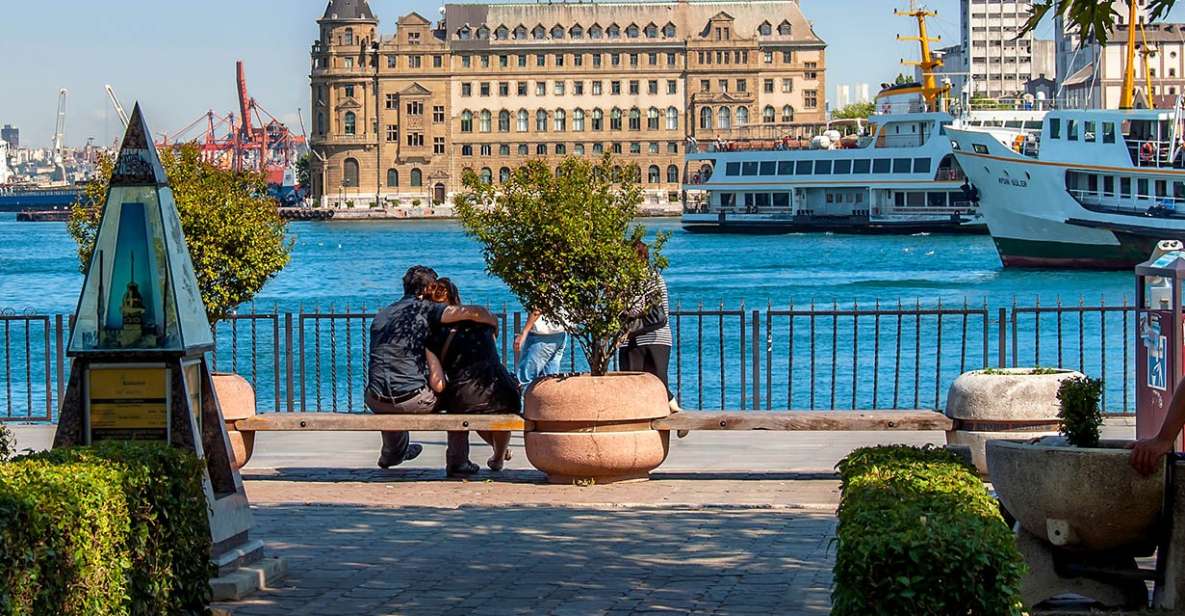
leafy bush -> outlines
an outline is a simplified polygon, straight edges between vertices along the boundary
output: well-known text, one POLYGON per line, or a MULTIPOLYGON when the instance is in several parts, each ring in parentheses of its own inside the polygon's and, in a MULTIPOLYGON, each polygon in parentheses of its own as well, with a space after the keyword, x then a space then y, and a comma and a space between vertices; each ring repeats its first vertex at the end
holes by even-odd
MULTIPOLYGON (((107 442, 91 447, 62 449, 26 456, 7 466, 45 469, 72 468, 98 469, 105 473, 105 488, 110 492, 105 499, 120 508, 123 528, 118 539, 119 558, 124 562, 121 592, 109 598, 118 608, 109 613, 142 615, 169 614, 205 614, 210 595, 208 581, 213 572, 210 563, 210 538, 203 485, 203 463, 190 452, 161 444, 107 442)), ((0 509, 0 530, 22 528, 0 509)), ((33 532, 19 539, 35 543, 40 534, 33 532)), ((6 611, 0 598, 0 613, 25 614, 20 611, 6 611)), ((4 502, 5 491, 0 487, 0 503, 4 502)), ((31 563, 40 559, 34 553, 31 563)), ((6 583, 0 591, 10 588, 6 583)))
POLYGON ((644 228, 631 225, 642 199, 636 171, 626 173, 607 156, 597 163, 569 157, 555 171, 542 159, 522 164, 500 187, 488 184, 470 170, 463 177, 465 191, 455 198, 456 210, 467 232, 482 244, 487 271, 503 280, 528 311, 536 311, 565 328, 582 346, 593 375, 605 375, 611 357, 628 332, 629 320, 626 313, 643 302, 655 271, 666 266, 660 251, 666 237, 661 234, 650 249, 651 263, 639 259, 633 245, 646 236, 644 228))
POLYGON ((1100 404, 1103 385, 1102 380, 1086 377, 1074 377, 1061 382, 1057 394, 1060 405, 1058 416, 1061 421, 1060 432, 1072 446, 1090 448, 1097 447, 1100 439, 1100 430, 1104 419, 1100 404))
POLYGON ((86 616, 101 616, 127 613, 127 580, 130 564, 124 546, 130 528, 127 503, 120 490, 119 471, 89 464, 53 464, 44 460, 27 460, 0 465, 0 613, 16 616, 51 614, 86 616))
POLYGON ((928 616, 994 616, 1022 614, 1018 588, 1026 566, 997 507, 972 468, 949 450, 898 446, 859 449, 839 463, 843 494, 840 506, 832 613, 838 616, 895 615, 928 616))
POLYGON ((0 422, 0 462, 7 460, 11 457, 15 450, 15 439, 11 431, 4 423, 0 422))

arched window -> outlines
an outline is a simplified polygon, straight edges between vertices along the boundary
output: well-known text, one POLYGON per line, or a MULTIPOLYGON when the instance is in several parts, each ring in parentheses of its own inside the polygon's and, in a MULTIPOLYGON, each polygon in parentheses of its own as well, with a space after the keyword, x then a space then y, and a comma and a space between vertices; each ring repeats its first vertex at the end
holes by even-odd
POLYGON ((603 36, 603 29, 598 25, 594 24, 588 29, 589 38, 594 39, 601 39, 603 36))
POLYGON ((747 107, 738 107, 736 111, 736 124, 739 128, 747 125, 749 121, 749 112, 747 107))
POLYGON ((546 36, 546 31, 541 25, 537 25, 532 31, 532 37, 535 39, 544 39, 546 36))
POLYGON ((584 30, 580 25, 575 25, 570 29, 569 34, 570 38, 575 39, 579 39, 583 38, 584 30))
POLYGON ((529 154, 529 148, 527 144, 519 144, 517 148, 517 152, 519 156, 525 156, 529 154))
POLYGON ((641 182, 643 178, 641 171, 641 167, 637 164, 634 164, 629 166, 626 170, 628 174, 628 180, 632 182, 641 182))
POLYGON ((566 154, 566 144, 562 143, 557 143, 554 148, 555 155, 562 155, 566 154))
POLYGON ((603 130, 603 113, 601 109, 596 108, 592 111, 591 120, 591 130, 595 131, 599 131, 603 130))
POLYGON ((634 24, 630 24, 626 29, 626 33, 628 38, 638 38, 639 34, 639 27, 634 24))
POLYGON ((509 35, 509 30, 504 25, 498 27, 495 31, 495 38, 498 40, 506 40, 509 35))
POLYGON ((633 107, 629 113, 629 129, 634 131, 641 130, 641 114, 639 108, 633 107))
POLYGON ((656 165, 650 165, 648 169, 648 182, 652 184, 658 184, 661 180, 661 175, 660 168, 656 165))
POLYGON ((410 172, 410 185, 413 187, 422 187, 422 171, 417 168, 413 168, 410 172))
POLYGON ((666 130, 678 130, 678 111, 676 107, 672 106, 666 110, 666 130))
POLYGON ((483 167, 480 172, 480 178, 483 183, 488 184, 492 184, 492 170, 488 167, 483 167))
POLYGON ((607 37, 611 39, 620 38, 620 28, 615 24, 611 24, 606 31, 607 37))
POLYGON ((658 27, 652 23, 647 25, 644 31, 646 38, 657 38, 658 32, 658 27))
POLYGON ((346 112, 344 116, 344 133, 347 135, 356 135, 356 116, 354 112, 346 112))
POLYGON ((357 187, 359 184, 359 165, 357 160, 353 158, 347 158, 343 163, 342 187, 357 187))
POLYGON ((317 119, 317 133, 323 136, 326 132, 326 127, 325 116, 324 112, 318 112, 317 119))
POLYGON ((551 31, 551 37, 554 39, 564 39, 564 29, 559 25, 555 25, 551 31))
POLYGON ((520 109, 517 113, 517 132, 527 132, 529 129, 529 115, 528 111, 524 109, 520 109))
POLYGON ((622 110, 616 107, 611 110, 610 121, 610 130, 622 130, 622 110))
POLYGON ((791 35, 792 31, 791 24, 787 21, 782 21, 778 28, 778 33, 783 36, 787 36, 791 35))
POLYGON ((592 146, 592 151, 594 155, 600 155, 604 153, 604 145, 601 143, 594 143, 592 146))
POLYGON ((472 113, 468 110, 464 110, 461 115, 461 132, 467 133, 468 132, 472 132, 473 128, 472 124, 473 118, 472 113))
POLYGON ((621 182, 623 176, 622 167, 618 165, 614 165, 612 169, 611 176, 611 180, 616 183, 621 182))
POLYGON ((711 108, 707 107, 702 107, 700 113, 700 129, 711 129, 713 116, 711 108))
POLYGON ((674 38, 676 35, 676 29, 673 23, 669 23, 664 26, 663 31, 663 35, 668 38, 674 38))
POLYGON ((771 24, 767 21, 760 23, 758 30, 758 33, 763 36, 768 36, 772 34, 772 28, 771 24))
POLYGON ((499 183, 503 184, 509 181, 511 176, 511 172, 509 168, 505 167, 501 167, 499 171, 499 183))
POLYGON ((782 123, 790 123, 794 122, 794 108, 790 105, 785 105, 782 109, 782 123))
POLYGON ((461 156, 473 156, 473 146, 470 144, 463 144, 461 147, 461 156))
POLYGON ((566 115, 565 111, 561 109, 557 109, 553 115, 554 130, 558 132, 566 131, 566 115))
POLYGON ((536 132, 547 132, 548 128, 547 123, 547 114, 546 110, 540 109, 536 111, 536 132))
POLYGON ((516 40, 522 40, 526 39, 527 29, 522 25, 518 25, 514 30, 514 34, 513 38, 516 40))
POLYGON ((343 39, 342 41, 344 45, 354 45, 354 33, 352 28, 346 28, 343 32, 343 39))
POLYGON ((498 132, 509 132, 511 120, 510 112, 506 110, 499 111, 498 120, 498 132))
POLYGON ((499 156, 510 156, 510 148, 509 144, 501 144, 499 147, 499 156))
POLYGON ((667 168, 667 182, 673 184, 679 183, 679 168, 675 165, 669 165, 667 168))
POLYGON ((547 155, 547 144, 537 144, 536 149, 536 155, 543 156, 547 155))
POLYGON ((660 122, 659 119, 660 116, 659 111, 655 106, 648 109, 647 118, 647 130, 658 130, 660 122))
POLYGON ((585 112, 581 109, 578 108, 573 111, 573 131, 585 131, 585 112))
POLYGON ((480 132, 486 133, 491 132, 491 120, 492 118, 490 110, 482 110, 480 113, 479 128, 480 132))
POLYGON ((583 143, 578 143, 574 145, 574 154, 577 156, 585 156, 585 147, 583 143))
POLYGON ((731 111, 726 107, 721 107, 718 111, 718 120, 717 125, 719 129, 730 129, 732 124, 731 119, 731 111))
POLYGON ((387 170, 386 186, 391 187, 396 187, 399 185, 398 176, 398 171, 392 168, 387 170))
POLYGON ((775 122, 775 111, 774 107, 766 105, 763 110, 762 116, 762 120, 764 123, 771 124, 775 122))

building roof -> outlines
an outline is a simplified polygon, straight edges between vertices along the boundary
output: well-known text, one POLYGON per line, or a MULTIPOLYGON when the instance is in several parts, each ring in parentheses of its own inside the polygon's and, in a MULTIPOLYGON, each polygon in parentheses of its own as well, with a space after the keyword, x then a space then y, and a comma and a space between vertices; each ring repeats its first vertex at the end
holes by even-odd
POLYGON ((1085 84, 1090 81, 1094 74, 1096 64, 1088 64, 1066 78, 1063 82, 1062 87, 1073 87, 1085 84))
MULTIPOLYGON (((1143 34, 1137 29, 1137 43, 1141 43, 1144 38, 1151 43, 1162 42, 1168 42, 1181 43, 1185 42, 1185 23, 1152 23, 1143 25, 1143 34)), ((1114 33, 1108 40, 1108 45, 1126 45, 1126 40, 1128 29, 1126 25, 1116 26, 1114 33)))
POLYGON ((325 20, 360 20, 373 21, 377 19, 369 6, 366 0, 330 0, 322 19, 325 20))

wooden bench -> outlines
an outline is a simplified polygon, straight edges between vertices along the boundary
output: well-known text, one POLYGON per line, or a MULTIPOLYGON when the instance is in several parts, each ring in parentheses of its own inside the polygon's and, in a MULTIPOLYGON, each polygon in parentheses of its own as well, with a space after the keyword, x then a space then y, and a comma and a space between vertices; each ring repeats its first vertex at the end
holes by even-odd
POLYGON ((530 431, 534 424, 517 415, 507 414, 474 415, 460 414, 399 414, 385 415, 365 413, 319 413, 269 413, 235 421, 234 429, 243 432, 270 431, 530 431))

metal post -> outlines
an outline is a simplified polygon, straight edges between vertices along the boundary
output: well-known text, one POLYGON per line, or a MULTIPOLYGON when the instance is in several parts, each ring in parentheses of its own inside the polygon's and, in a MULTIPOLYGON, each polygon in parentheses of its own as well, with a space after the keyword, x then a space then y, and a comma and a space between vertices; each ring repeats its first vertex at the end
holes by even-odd
POLYGON ((998 368, 1006 368, 1006 349, 1007 345, 1006 328, 1007 309, 1001 306, 998 310, 998 320, 997 324, 998 332, 998 368))
POLYGON ((760 321, 760 315, 758 310, 753 310, 751 319, 752 331, 752 406, 753 410, 760 410, 761 396, 760 386, 761 384, 761 377, 760 370, 761 366, 760 321))
POLYGON ((285 342, 285 378, 286 410, 291 413, 295 410, 293 386, 294 373, 293 358, 293 315, 289 311, 285 316, 284 334, 285 342))
MULTIPOLYGON (((55 339, 57 382, 57 391, 59 404, 64 397, 65 391, 65 354, 63 328, 63 319, 61 314, 55 315, 55 339)), ((52 415, 50 419, 52 422, 52 415)))

